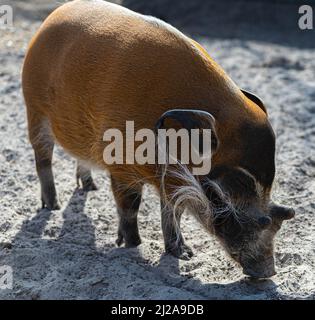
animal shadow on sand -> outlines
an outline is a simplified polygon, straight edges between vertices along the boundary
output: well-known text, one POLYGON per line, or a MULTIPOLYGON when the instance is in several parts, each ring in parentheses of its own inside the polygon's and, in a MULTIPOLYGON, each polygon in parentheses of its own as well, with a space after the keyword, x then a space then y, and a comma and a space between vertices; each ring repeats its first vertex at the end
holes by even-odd
POLYGON ((95 244, 95 227, 90 219, 84 212, 88 194, 77 188, 73 193, 66 207, 63 212, 57 211, 53 212, 46 209, 38 210, 34 217, 25 221, 12 242, 12 247, 5 249, 5 253, 0 255, 2 262, 11 266, 13 270, 13 290, 2 291, 1 298, 30 299, 175 299, 244 299, 261 298, 261 293, 268 292, 265 298, 274 299, 285 299, 285 296, 280 296, 273 281, 269 280, 253 283, 245 279, 227 284, 212 283, 206 284, 197 279, 181 274, 178 260, 171 256, 162 254, 159 261, 156 265, 144 258, 138 248, 131 249, 121 248, 106 244, 97 248, 95 244), (61 229, 56 227, 46 228, 53 214, 62 214, 63 222, 61 229))

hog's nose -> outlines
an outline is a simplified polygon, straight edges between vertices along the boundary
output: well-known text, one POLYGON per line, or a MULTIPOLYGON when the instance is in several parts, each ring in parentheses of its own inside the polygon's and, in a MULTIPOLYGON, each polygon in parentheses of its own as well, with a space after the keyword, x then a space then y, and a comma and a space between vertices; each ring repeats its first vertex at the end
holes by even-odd
POLYGON ((252 263, 248 265, 243 267, 243 272, 244 274, 256 279, 263 278, 269 278, 275 275, 276 274, 274 262, 274 258, 270 257, 264 261, 256 262, 257 263, 252 263))
POLYGON ((257 279, 269 278, 277 274, 274 268, 272 269, 266 270, 263 272, 256 271, 252 269, 249 268, 245 269, 244 267, 243 272, 244 274, 252 278, 257 279))

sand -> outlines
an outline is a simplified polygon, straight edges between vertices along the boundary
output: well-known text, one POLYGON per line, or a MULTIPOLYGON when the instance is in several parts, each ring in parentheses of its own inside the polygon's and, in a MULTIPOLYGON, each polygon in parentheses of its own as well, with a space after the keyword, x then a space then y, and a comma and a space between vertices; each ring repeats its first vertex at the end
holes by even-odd
MULTIPOLYGON (((43 18, 56 3, 52 1, 37 1, 38 6, 26 8, 24 2, 9 1, 16 9, 15 25, 12 30, 0 30, 0 244, 0 265, 10 265, 13 270, 13 289, 0 290, 0 299, 268 299, 315 299, 315 71, 314 46, 271 42, 243 37, 214 37, 192 32, 194 38, 202 43, 217 62, 221 64, 240 87, 248 89, 260 95, 267 104, 270 118, 277 135, 277 172, 273 195, 274 199, 284 204, 293 206, 297 211, 296 219, 286 222, 276 238, 276 261, 277 275, 268 280, 254 282, 244 277, 239 267, 228 257, 215 239, 207 234, 193 218, 186 214, 183 220, 183 233, 188 244, 193 248, 195 255, 190 261, 181 261, 164 254, 161 229, 158 197, 150 187, 146 187, 139 215, 140 231, 143 243, 136 249, 116 248, 115 243, 118 218, 107 175, 102 172, 94 172, 99 191, 86 194, 76 188, 75 175, 75 161, 60 148, 55 149, 54 168, 57 188, 62 208, 57 211, 40 210, 39 183, 36 175, 33 152, 28 141, 26 120, 20 80, 21 67, 27 44, 43 18)), ((27 1, 26 6, 36 2, 27 1)))

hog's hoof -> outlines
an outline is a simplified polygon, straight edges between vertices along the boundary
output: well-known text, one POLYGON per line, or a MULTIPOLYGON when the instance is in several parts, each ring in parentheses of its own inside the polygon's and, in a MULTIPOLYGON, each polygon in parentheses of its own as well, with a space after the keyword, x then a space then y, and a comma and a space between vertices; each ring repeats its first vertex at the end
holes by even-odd
POLYGON ((133 239, 129 239, 127 242, 121 234, 119 234, 117 240, 116 239, 116 244, 119 248, 124 242, 126 248, 132 248, 136 247, 141 244, 141 239, 138 237, 134 237, 133 239))
POLYGON ((94 191, 98 190, 98 188, 94 182, 94 181, 91 175, 89 173, 88 176, 80 175, 82 174, 77 173, 76 179, 77 183, 77 187, 79 190, 82 184, 82 190, 85 192, 94 191))
POLYGON ((83 184, 83 191, 87 192, 92 191, 97 191, 98 189, 98 188, 92 180, 91 182, 83 184))
POLYGON ((55 199, 51 201, 46 201, 42 200, 42 209, 47 208, 47 209, 52 211, 55 210, 60 210, 61 208, 61 206, 59 204, 57 199, 55 199))
POLYGON ((192 258, 193 254, 193 252, 191 248, 185 244, 182 244, 174 248, 170 248, 166 250, 166 253, 170 254, 179 259, 188 261, 189 260, 192 258))
POLYGON ((125 247, 128 248, 134 248, 140 245, 141 243, 141 239, 136 239, 138 240, 134 240, 126 242, 125 243, 125 247))

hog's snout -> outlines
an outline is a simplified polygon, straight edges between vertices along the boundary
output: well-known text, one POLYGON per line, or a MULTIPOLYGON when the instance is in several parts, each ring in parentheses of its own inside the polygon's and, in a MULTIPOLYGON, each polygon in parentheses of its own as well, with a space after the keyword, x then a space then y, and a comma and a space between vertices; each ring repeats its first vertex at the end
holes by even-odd
POLYGON ((276 274, 275 267, 274 259, 275 258, 271 257, 263 261, 248 262, 244 265, 242 264, 243 268, 243 272, 244 274, 256 279, 261 278, 268 278, 273 276, 276 274))

